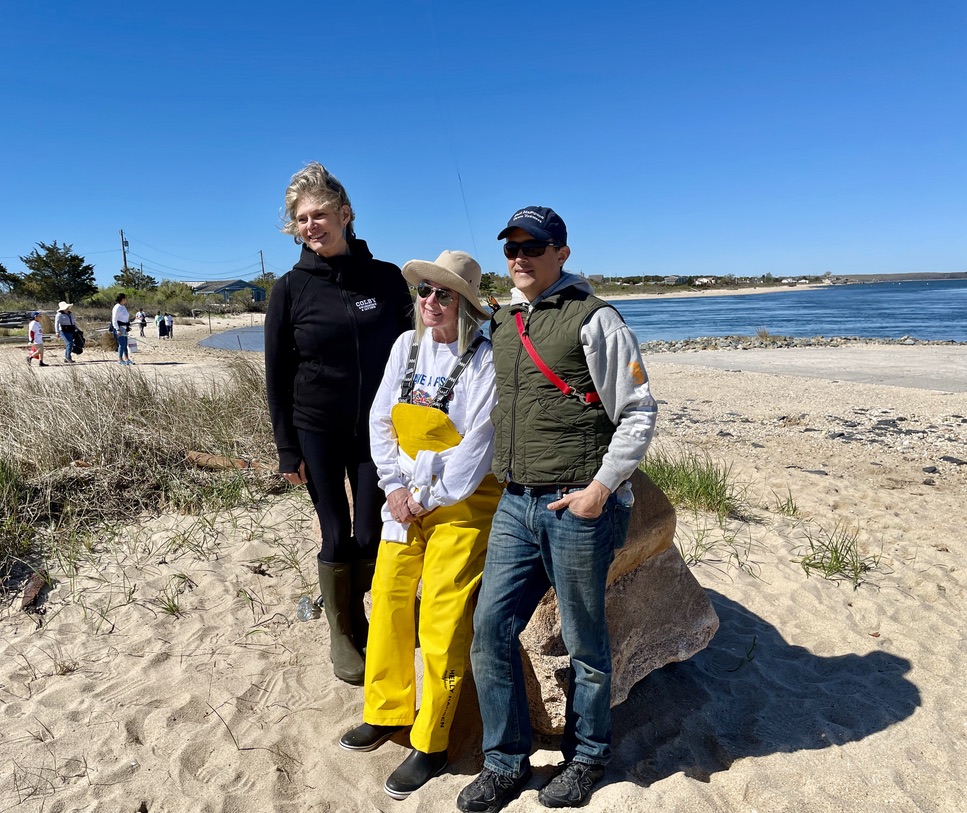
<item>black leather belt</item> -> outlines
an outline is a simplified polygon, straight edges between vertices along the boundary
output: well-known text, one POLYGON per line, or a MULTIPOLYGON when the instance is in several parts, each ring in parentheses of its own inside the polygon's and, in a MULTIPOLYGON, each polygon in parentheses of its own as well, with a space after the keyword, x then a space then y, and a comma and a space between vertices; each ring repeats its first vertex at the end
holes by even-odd
POLYGON ((549 485, 525 486, 511 481, 507 484, 506 489, 509 493, 515 496, 522 496, 527 495, 533 497, 538 497, 550 494, 560 493, 565 494, 571 491, 580 490, 586 488, 587 484, 549 485))

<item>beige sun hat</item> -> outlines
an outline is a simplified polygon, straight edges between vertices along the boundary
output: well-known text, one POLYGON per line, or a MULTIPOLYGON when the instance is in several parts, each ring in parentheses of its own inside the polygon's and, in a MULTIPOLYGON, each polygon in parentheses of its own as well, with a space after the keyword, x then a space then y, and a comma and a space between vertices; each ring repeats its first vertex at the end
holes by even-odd
POLYGON ((60 301, 58 305, 58 311, 64 311, 69 310, 73 307, 73 303, 69 303, 65 301, 60 301))
POLYGON ((479 287, 482 273, 480 265, 466 252, 445 250, 434 262, 419 260, 411 260, 403 266, 402 271, 404 278, 413 285, 425 280, 456 292, 465 298, 470 306, 484 319, 490 319, 492 313, 481 304, 479 297, 479 287))

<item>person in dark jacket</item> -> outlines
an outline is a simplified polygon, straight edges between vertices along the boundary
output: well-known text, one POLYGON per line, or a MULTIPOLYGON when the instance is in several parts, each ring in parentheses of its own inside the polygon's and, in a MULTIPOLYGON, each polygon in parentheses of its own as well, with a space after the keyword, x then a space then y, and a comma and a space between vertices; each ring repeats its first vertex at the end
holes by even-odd
POLYGON ((398 266, 374 259, 365 242, 356 238, 353 228, 354 213, 346 189, 323 165, 313 161, 294 175, 285 193, 285 231, 303 246, 298 262, 272 288, 265 323, 265 352, 268 404, 283 477, 292 485, 306 484, 320 522, 323 543, 317 557, 319 585, 330 629, 330 651, 335 677, 357 686, 363 683, 365 666, 362 652, 369 632, 362 599, 370 588, 380 539, 383 496, 370 452, 368 415, 391 349, 397 337, 412 325, 412 299, 398 266), (344 483, 347 478, 352 492, 353 517, 350 512, 344 483))

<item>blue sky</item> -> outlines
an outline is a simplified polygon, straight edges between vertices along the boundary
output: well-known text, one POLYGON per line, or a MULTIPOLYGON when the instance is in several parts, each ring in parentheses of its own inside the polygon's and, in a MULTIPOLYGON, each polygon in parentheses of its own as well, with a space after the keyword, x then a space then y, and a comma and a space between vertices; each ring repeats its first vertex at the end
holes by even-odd
POLYGON ((280 274, 292 266, 299 249, 278 230, 283 192, 291 175, 309 160, 320 160, 345 183, 357 213, 357 231, 378 257, 401 264, 411 258, 434 259, 443 248, 468 250, 490 271, 506 271, 496 235, 516 208, 528 204, 551 205, 567 220, 572 270, 609 275, 888 273, 967 270, 967 10, 963 1, 817 0, 802 3, 705 0, 532 4, 505 2, 349 2, 332 4, 76 2, 6 4, 0 19, 0 261, 13 272, 38 241, 68 243, 95 265, 98 283, 108 285, 121 266, 119 228, 130 241, 129 262, 160 278, 192 280, 254 277, 262 250, 267 269, 280 274))

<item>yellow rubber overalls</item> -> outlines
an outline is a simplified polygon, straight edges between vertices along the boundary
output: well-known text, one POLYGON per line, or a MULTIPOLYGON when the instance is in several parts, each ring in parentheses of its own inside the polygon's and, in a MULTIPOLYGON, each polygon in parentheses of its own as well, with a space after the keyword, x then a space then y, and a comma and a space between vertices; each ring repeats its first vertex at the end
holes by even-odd
MULTIPOLYGON (((445 750, 468 661, 472 632, 473 601, 482 575, 491 522, 503 488, 489 472, 473 495, 452 506, 439 507, 409 524, 407 544, 381 541, 372 588, 373 602, 366 658, 363 721, 376 725, 411 725, 410 742, 415 749, 428 753, 445 750), (419 623, 419 635, 424 670, 421 703, 417 713, 414 656, 416 643, 415 600, 421 576, 423 581, 419 623)), ((390 415, 400 449, 413 458, 421 450, 440 452, 457 445, 463 439, 448 416, 437 408, 397 402, 390 415)))

